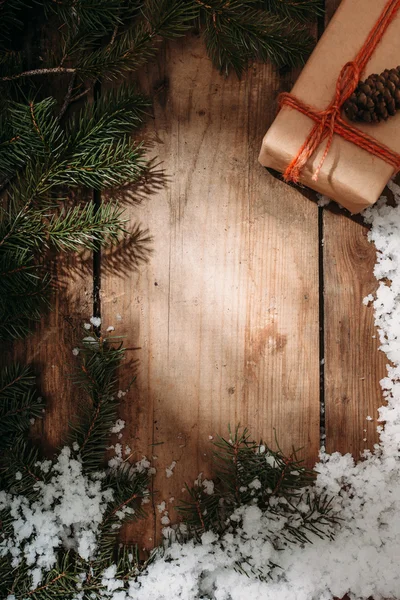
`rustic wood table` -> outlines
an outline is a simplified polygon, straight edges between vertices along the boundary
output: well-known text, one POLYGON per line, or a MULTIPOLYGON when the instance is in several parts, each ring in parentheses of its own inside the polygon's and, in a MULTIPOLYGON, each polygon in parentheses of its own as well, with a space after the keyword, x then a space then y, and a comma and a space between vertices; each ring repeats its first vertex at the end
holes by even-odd
MULTIPOLYGON (((192 483, 199 473, 211 474, 211 436, 227 434, 228 424, 247 426, 255 437, 275 446, 275 433, 284 452, 303 447, 300 454, 311 467, 319 456, 321 423, 325 428, 327 451, 351 452, 357 459, 361 451, 376 444, 376 409, 382 403, 379 380, 387 373, 374 326, 372 307, 363 306, 362 299, 377 288, 373 273, 375 251, 367 240, 367 228, 339 210, 318 207, 312 194, 285 185, 256 162, 262 138, 274 116, 278 92, 290 89, 296 73, 280 74, 269 65, 255 64, 239 82, 234 75, 224 79, 211 65, 201 41, 195 35, 166 46, 142 75, 143 88, 155 98, 154 117, 145 129, 152 153, 160 160, 161 180, 149 181, 147 193, 139 205, 126 195, 127 215, 149 229, 153 237, 150 261, 136 269, 128 267, 123 255, 101 257, 101 314, 104 327, 115 325, 117 334, 126 336, 127 360, 121 374, 121 390, 126 386, 134 371, 133 360, 139 360, 136 383, 122 400, 121 417, 127 421, 123 441, 131 446, 133 460, 152 456, 155 468, 153 510, 146 522, 125 531, 125 538, 138 540, 149 549, 159 537, 162 526, 156 505, 164 499, 174 520, 174 503, 183 496, 184 481, 192 483), (176 462, 172 476, 167 477, 166 468, 176 462)), ((72 350, 79 340, 81 323, 91 317, 93 284, 92 257, 56 264, 60 286, 54 311, 45 319, 36 335, 16 346, 15 354, 37 365, 49 407, 39 433, 50 448, 64 439, 68 423, 80 401, 79 393, 66 378, 74 361, 72 350)), ((327 0, 327 19, 339 1, 327 0)))

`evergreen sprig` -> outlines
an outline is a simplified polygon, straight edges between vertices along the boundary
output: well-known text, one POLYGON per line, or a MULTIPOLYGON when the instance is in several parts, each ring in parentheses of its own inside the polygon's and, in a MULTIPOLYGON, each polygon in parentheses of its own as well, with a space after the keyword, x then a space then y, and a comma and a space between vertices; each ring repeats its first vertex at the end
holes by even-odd
MULTIPOLYGON (((56 103, 53 97, 27 103, 10 102, 3 117, 6 124, 0 144, 0 178, 5 188, 6 207, 0 213, 0 270, 3 284, 0 289, 0 338, 21 337, 26 334, 48 305, 51 288, 51 275, 43 265, 49 251, 77 251, 115 244, 126 237, 132 241, 132 236, 126 231, 123 213, 117 202, 110 201, 99 206, 76 195, 73 203, 63 197, 68 188, 106 189, 136 181, 141 178, 147 166, 141 145, 133 142, 127 133, 141 125, 149 102, 132 87, 124 87, 106 95, 98 105, 85 107, 63 126, 55 113, 56 103)), ((137 252, 143 254, 145 243, 141 237, 137 252)))
MULTIPOLYGON (((137 546, 121 546, 117 544, 117 536, 123 523, 144 517, 142 501, 148 495, 149 477, 147 470, 126 461, 112 468, 107 466, 106 453, 112 426, 115 422, 118 400, 117 370, 125 355, 118 339, 103 338, 91 329, 83 339, 78 358, 80 363, 75 376, 76 383, 85 391, 86 401, 80 414, 81 423, 75 423, 70 432, 71 458, 81 464, 85 475, 92 481, 101 481, 101 489, 109 492, 97 536, 96 552, 88 559, 82 558, 74 548, 60 546, 57 552, 57 562, 49 569, 43 568, 39 584, 32 585, 32 567, 20 553, 15 564, 15 553, 2 552, 0 560, 0 598, 6 598, 10 595, 17 600, 24 600, 28 597, 38 600, 61 598, 73 599, 80 592, 91 598, 101 598, 105 589, 103 574, 108 567, 115 564, 115 574, 128 587, 130 578, 137 575, 140 565, 137 546)), ((2 493, 11 498, 20 498, 28 501, 33 513, 41 501, 42 485, 51 483, 58 457, 57 453, 44 463, 40 450, 28 437, 31 419, 43 416, 43 402, 37 395, 34 375, 29 369, 15 365, 2 371, 0 375, 0 409, 3 452, 0 461, 0 480, 2 493), (21 411, 20 421, 15 422, 15 411, 21 411)), ((16 516, 4 503, 4 495, 0 504, 0 542, 4 548, 9 538, 13 538, 16 516)), ((46 496, 45 504, 51 499, 46 496)))
POLYGON ((104 461, 104 451, 110 434, 110 430, 116 419, 118 403, 116 392, 117 377, 116 373, 124 354, 121 346, 109 348, 109 343, 93 333, 85 337, 80 349, 81 361, 74 378, 76 383, 89 395, 91 401, 83 406, 76 422, 71 424, 71 433, 79 448, 78 453, 87 471, 97 471, 104 461))
POLYGON ((0 372, 0 451, 9 447, 18 439, 25 435, 30 427, 32 419, 41 418, 44 406, 43 400, 37 393, 35 383, 35 377, 32 371, 29 367, 18 364, 12 364, 11 366, 3 368, 0 372))
POLYGON ((212 494, 199 478, 194 487, 187 487, 191 499, 183 502, 177 507, 194 536, 199 537, 204 531, 210 530, 223 534, 234 526, 230 518, 236 509, 242 506, 255 504, 272 519, 284 517, 287 521, 279 535, 288 542, 309 542, 311 534, 322 537, 331 536, 334 527, 338 521, 337 517, 331 510, 331 499, 311 492, 312 485, 315 479, 315 472, 304 467, 294 451, 290 457, 286 457, 280 450, 274 451, 261 442, 257 443, 252 440, 247 429, 242 430, 238 426, 234 432, 230 431, 229 439, 218 437, 214 444, 214 460, 216 477, 212 494))
MULTIPOLYGON (((299 22, 295 22, 281 10, 273 11, 271 6, 267 11, 260 8, 260 4, 253 1, 243 2, 239 0, 227 3, 223 0, 201 2, 202 7, 200 17, 204 25, 204 38, 208 52, 214 63, 220 71, 227 74, 233 70, 239 77, 252 61, 257 60, 264 62, 268 59, 279 66, 287 65, 292 66, 299 63, 308 53, 312 45, 312 38, 304 27, 299 22)), ((287 14, 291 12, 289 3, 283 2, 287 10, 287 14)))
MULTIPOLYGON (((102 77, 111 79, 142 66, 157 50, 160 39, 171 39, 184 35, 196 25, 200 24, 210 56, 217 67, 226 72, 232 69, 240 75, 250 61, 268 58, 279 65, 301 63, 312 46, 312 39, 302 24, 322 14, 322 3, 318 0, 236 0, 229 2, 221 0, 147 0, 140 2, 125 0, 83 0, 79 2, 43 0, 39 3, 45 15, 52 15, 59 26, 61 42, 58 46, 63 51, 58 55, 52 54, 36 68, 28 67, 16 72, 13 58, 4 62, 2 74, 4 81, 43 75, 54 76, 73 74, 80 79, 102 77)), ((23 17, 23 12, 16 4, 12 19, 7 23, 7 27, 19 27, 17 16, 23 17)))

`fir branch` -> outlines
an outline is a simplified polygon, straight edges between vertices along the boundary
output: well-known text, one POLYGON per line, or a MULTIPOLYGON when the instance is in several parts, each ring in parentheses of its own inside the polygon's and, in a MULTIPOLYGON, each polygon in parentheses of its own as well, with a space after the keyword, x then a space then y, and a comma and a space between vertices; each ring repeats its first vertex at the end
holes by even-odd
POLYGON ((17 495, 22 495, 34 502, 37 497, 39 492, 37 486, 37 482, 46 480, 48 475, 44 474, 37 464, 40 456, 39 449, 26 441, 21 435, 7 450, 3 452, 0 462, 0 475, 1 489, 6 490, 11 493, 17 495))
POLYGON ((117 204, 104 204, 97 208, 93 203, 88 203, 82 207, 78 206, 72 207, 66 211, 62 211, 59 215, 52 215, 49 220, 46 230, 48 238, 48 243, 58 251, 76 251, 83 247, 89 249, 97 249, 99 244, 103 246, 117 243, 119 239, 125 232, 123 228, 122 212, 117 204))
POLYGON ((118 140, 142 125, 146 116, 148 116, 151 104, 148 98, 137 92, 136 87, 123 85, 116 89, 103 92, 99 99, 93 104, 88 104, 76 115, 71 118, 67 124, 67 133, 70 148, 75 152, 86 152, 95 148, 100 144, 110 143, 110 139, 118 140))
POLYGON ((48 68, 34 69, 26 71, 12 75, 0 77, 0 81, 6 82, 9 81, 14 81, 18 79, 25 78, 40 76, 49 75, 53 75, 71 73, 75 73, 77 69, 64 67, 58 66, 60 67, 48 68))
POLYGON ((286 20, 260 9, 254 8, 254 2, 234 2, 226 3, 221 0, 211 0, 202 8, 202 18, 204 22, 204 30, 203 34, 208 52, 216 67, 222 72, 228 74, 232 69, 239 77, 252 61, 258 60, 263 62, 270 60, 279 66, 286 65, 293 66, 302 61, 312 48, 312 39, 304 28, 293 22, 289 24, 286 20))
POLYGON ((25 0, 3 0, 0 4, 0 20, 1 24, 0 35, 0 43, 8 42, 11 39, 13 30, 22 28, 23 22, 23 16, 22 12, 26 5, 25 0))
POLYGON ((78 581, 80 581, 77 568, 78 564, 73 552, 62 552, 57 564, 54 568, 47 572, 40 585, 33 589, 29 588, 30 578, 26 577, 19 580, 16 589, 13 590, 15 595, 16 600, 28 599, 35 600, 48 600, 52 598, 62 597, 67 598, 71 597, 76 593, 78 581))
MULTIPOLYGON (((234 432, 229 430, 229 440, 219 437, 213 443, 216 448, 214 456, 217 477, 211 491, 199 477, 196 487, 188 488, 191 499, 180 504, 178 509, 184 517, 192 534, 197 537, 203 532, 210 529, 222 535, 227 530, 237 527, 237 519, 230 520, 231 515, 240 507, 255 504, 272 518, 286 519, 282 531, 283 539, 292 542, 310 542, 310 534, 322 537, 331 536, 338 519, 331 510, 331 502, 328 497, 309 493, 316 474, 302 466, 294 454, 289 458, 285 457, 279 449, 276 453, 263 444, 258 444, 251 440, 247 429, 241 431, 238 426, 234 432)), ((275 534, 271 533, 271 540, 275 545, 280 543, 275 534)))
POLYGON ((44 4, 45 10, 48 15, 55 14, 61 22, 63 26, 74 29, 78 28, 87 31, 100 31, 106 33, 118 24, 121 24, 128 13, 127 3, 122 0, 80 0, 77 2, 74 0, 44 0, 44 4))
POLYGON ((0 451, 13 447, 17 440, 22 438, 29 430, 32 420, 42 417, 44 406, 42 398, 38 396, 35 386, 35 378, 30 368, 16 363, 3 367, 0 371, 0 451))
POLYGON ((144 147, 140 144, 136 145, 126 136, 114 144, 105 144, 97 147, 87 148, 80 153, 76 152, 67 160, 64 168, 57 173, 58 177, 56 184, 62 185, 81 186, 101 190, 101 189, 125 185, 139 180, 148 164, 144 156, 144 147))
POLYGON ((119 468, 110 470, 105 480, 105 487, 111 487, 114 492, 113 500, 105 514, 102 527, 108 527, 110 522, 121 521, 121 515, 127 508, 129 509, 124 516, 124 521, 136 520, 139 517, 144 517, 144 512, 141 504, 141 500, 148 495, 147 490, 149 483, 149 478, 147 472, 143 471, 138 471, 136 467, 128 463, 123 463, 119 468))
MULTIPOLYGON (((13 245, 6 251, 0 249, 0 271, 2 279, 2 286, 0 286, 0 340, 25 337, 31 330, 34 323, 40 320, 41 316, 49 305, 51 278, 49 273, 42 270, 40 266, 36 264, 29 248, 21 248, 13 245)), ((6 241, 12 242, 11 235, 6 241)), ((24 244, 22 238, 20 245, 24 244)))
POLYGON ((307 22, 318 16, 323 15, 324 9, 322 0, 263 0, 262 5, 267 10, 285 18, 295 21, 307 22))
POLYGON ((128 72, 136 70, 148 61, 157 51, 157 43, 159 38, 171 39, 181 36, 191 28, 197 15, 197 10, 195 2, 184 0, 148 0, 142 10, 143 19, 129 27, 114 38, 112 37, 109 44, 86 54, 82 54, 77 63, 77 69, 83 77, 89 77, 96 78, 100 76, 110 80, 114 79, 128 72))
POLYGON ((80 357, 81 363, 74 380, 84 389, 89 396, 91 402, 82 407, 79 422, 71 424, 71 433, 79 448, 79 455, 86 471, 97 471, 104 464, 106 441, 110 434, 110 430, 116 419, 118 402, 116 385, 117 383, 116 372, 123 357, 123 349, 119 347, 113 347, 110 341, 97 336, 93 333, 85 339, 80 351, 80 357))
MULTIPOLYGON (((8 367, 7 366, 0 370, 0 402, 2 403, 7 400, 14 400, 16 396, 22 396, 29 391, 34 384, 35 378, 29 367, 24 367, 16 363, 8 367)), ((3 404, 0 405, 0 410, 2 410, 3 404)))

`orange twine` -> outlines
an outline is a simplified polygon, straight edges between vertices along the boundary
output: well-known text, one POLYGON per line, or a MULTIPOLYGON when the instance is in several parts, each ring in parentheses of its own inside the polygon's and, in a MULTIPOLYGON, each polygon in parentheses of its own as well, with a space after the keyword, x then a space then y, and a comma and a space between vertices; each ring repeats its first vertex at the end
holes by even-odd
POLYGON ((345 101, 351 96, 358 84, 360 76, 371 56, 400 7, 400 0, 389 0, 380 16, 354 60, 345 64, 338 77, 334 99, 326 109, 320 111, 310 106, 288 93, 282 93, 279 97, 279 107, 288 106, 304 114, 313 120, 315 124, 302 146, 283 174, 285 181, 298 182, 303 168, 307 161, 327 137, 327 142, 321 159, 312 178, 316 182, 322 166, 330 149, 334 133, 337 134, 383 160, 394 167, 396 171, 400 169, 400 155, 372 137, 350 125, 341 117, 340 112, 345 101))

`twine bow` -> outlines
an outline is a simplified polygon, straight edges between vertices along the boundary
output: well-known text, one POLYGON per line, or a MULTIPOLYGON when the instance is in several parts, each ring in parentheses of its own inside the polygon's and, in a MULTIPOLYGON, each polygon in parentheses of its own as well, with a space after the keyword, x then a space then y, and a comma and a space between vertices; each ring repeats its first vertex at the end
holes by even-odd
POLYGON ((332 101, 325 110, 319 111, 303 102, 291 94, 283 92, 279 97, 279 107, 288 106, 304 114, 316 122, 313 128, 296 155, 286 169, 283 176, 286 181, 298 182, 302 171, 306 163, 326 138, 326 146, 320 161, 312 177, 316 181, 330 149, 334 134, 337 134, 383 160, 393 166, 396 171, 400 169, 400 156, 385 145, 379 142, 371 136, 360 131, 345 121, 341 115, 342 106, 355 90, 361 75, 373 52, 400 8, 400 0, 389 0, 362 47, 353 61, 346 63, 341 70, 336 84, 335 95, 332 101))

